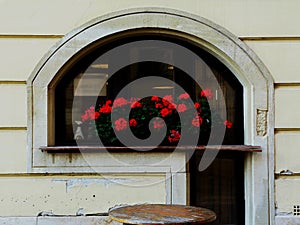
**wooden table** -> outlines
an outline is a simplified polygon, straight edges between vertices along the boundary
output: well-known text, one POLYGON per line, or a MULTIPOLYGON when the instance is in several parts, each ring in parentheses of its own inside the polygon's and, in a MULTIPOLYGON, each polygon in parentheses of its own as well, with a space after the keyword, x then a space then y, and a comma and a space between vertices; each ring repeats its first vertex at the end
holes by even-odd
POLYGON ((182 205, 175 205, 153 204, 143 204, 139 205, 131 205, 119 206, 109 209, 109 215, 111 219, 124 224, 154 225, 156 224, 160 225, 165 224, 169 225, 174 224, 183 224, 188 225, 203 224, 211 222, 216 219, 216 214, 212 211, 208 209, 197 207, 188 206, 182 205))

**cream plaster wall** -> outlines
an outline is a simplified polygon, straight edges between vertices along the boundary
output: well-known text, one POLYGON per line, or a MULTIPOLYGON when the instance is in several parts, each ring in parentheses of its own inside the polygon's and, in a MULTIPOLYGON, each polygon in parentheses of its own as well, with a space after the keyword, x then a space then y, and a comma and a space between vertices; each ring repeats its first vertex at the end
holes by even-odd
POLYGON ((278 128, 288 128, 292 129, 296 128, 300 128, 300 118, 299 114, 300 110, 300 102, 296 100, 298 100, 300 96, 300 86, 296 85, 298 86, 289 86, 279 87, 275 89, 275 111, 276 115, 275 120, 275 127, 278 128))
POLYGON ((54 38, 36 38, 32 37, 28 38, 24 37, 17 38, 12 36, 11 38, 3 37, 1 39, 1 32, 0 35, 0 56, 1 60, 0 75, 0 81, 4 80, 15 81, 26 81, 29 75, 32 71, 36 65, 51 46, 53 46, 58 39, 54 38))
POLYGON ((27 132, 23 129, 19 129, 13 130, 9 129, 0 129, 0 150, 1 154, 0 161, 0 181, 1 179, 1 175, 4 175, 8 173, 26 173, 27 169, 27 152, 26 148, 27 140, 27 132))
POLYGON ((293 172, 294 173, 300 173, 300 165, 299 161, 300 157, 300 153, 299 149, 300 143, 300 132, 294 131, 280 131, 276 133, 275 137, 275 141, 276 163, 276 173, 279 173, 284 170, 289 170, 293 172))
MULTIPOLYGON (((164 184, 157 185, 154 192, 151 187, 139 190, 120 185, 113 185, 105 186, 105 182, 84 184, 79 182, 70 193, 66 191, 66 182, 54 182, 55 179, 62 179, 71 180, 75 177, 55 178, 38 175, 33 177, 26 175, 27 160, 26 153, 27 99, 25 82, 38 62, 49 49, 64 35, 92 19, 107 13, 123 9, 150 6, 176 9, 196 14, 210 20, 222 26, 245 41, 257 54, 273 75, 276 84, 275 99, 275 121, 276 174, 282 170, 289 169, 298 174, 300 170, 299 153, 300 119, 299 113, 300 83, 300 31, 299 26, 300 16, 299 12, 300 2, 296 0, 283 1, 237 0, 220 1, 216 0, 176 0, 170 1, 148 0, 113 0, 109 1, 99 0, 65 0, 45 1, 29 0, 25 1, 11 0, 1 0, 0 5, 0 100, 1 104, 0 121, 0 193, 5 193, 0 200, 0 215, 23 216, 34 216, 41 210, 51 209, 59 213, 68 213, 73 214, 81 204, 86 204, 86 208, 106 210, 97 206, 94 200, 86 201, 84 197, 91 193, 96 193, 96 196, 128 193, 128 198, 124 196, 117 196, 116 201, 108 203, 108 199, 104 200, 106 207, 131 199, 134 203, 137 198, 143 201, 150 199, 156 202, 165 202, 165 189, 164 184), (58 198, 68 202, 66 208, 56 202, 58 198), (47 197, 49 192, 51 197, 47 197)), ((278 212, 290 212, 293 204, 300 204, 298 189, 299 191, 300 179, 296 176, 284 176, 278 175, 276 182, 276 199, 278 212)), ((84 177, 93 181, 94 177, 87 175, 84 177)), ((155 176, 148 179, 156 179, 155 176)))
POLYGON ((225 1, 215 0, 175 0, 169 1, 151 0, 113 0, 109 1, 105 0, 65 0, 43 1, 29 0, 25 1, 11 0, 2 0, 0 10, 0 21, 10 21, 2 24, 0 29, 0 33, 5 34, 32 34, 63 35, 90 20, 101 15, 111 12, 129 8, 144 7, 155 7, 170 8, 190 12, 208 19, 226 28, 230 31, 238 36, 254 36, 258 37, 265 36, 299 36, 300 32, 298 28, 299 8, 299 1, 295 0, 289 0, 288 2, 281 0, 272 1, 268 0, 261 1, 257 0, 229 0, 225 1))
POLYGON ((52 213, 56 215, 75 215, 82 207, 83 211, 81 213, 85 214, 106 213, 110 207, 121 204, 154 203, 164 203, 166 198, 166 192, 160 190, 165 190, 165 183, 162 175, 128 175, 117 175, 104 177, 98 176, 34 176, 12 177, 14 176, 2 177, 0 180, 0 202, 1 216, 36 216, 42 212, 52 213))
POLYGON ((26 85, 24 84, 6 84, 0 83, 0 96, 1 108, 0 127, 26 127, 27 125, 27 120, 26 116, 27 108, 27 102, 26 85))
MULTIPOLYGON (((256 53, 263 61, 274 77, 275 85, 275 95, 274 97, 275 105, 275 172, 277 175, 277 179, 275 183, 276 190, 276 194, 275 198, 278 214, 289 215, 293 215, 293 205, 300 205, 299 194, 299 189, 300 181, 298 176, 300 173, 300 153, 299 149, 300 143, 300 104, 298 100, 300 97, 300 65, 299 61, 300 53, 300 38, 298 34, 297 38, 290 38, 259 40, 245 41, 256 53), (294 173, 287 176, 280 173, 288 170, 294 173)), ((278 224, 284 224, 284 216, 279 219, 278 224)), ((296 224, 296 221, 289 219, 290 224, 296 224)))
POLYGON ((288 212, 291 216, 293 212, 293 206, 295 205, 299 205, 300 199, 300 195, 298 194, 300 189, 300 181, 299 177, 295 176, 293 179, 287 178, 283 178, 276 180, 277 191, 276 194, 278 200, 277 203, 277 213, 280 214, 288 214, 288 212))
POLYGON ((300 51, 300 35, 298 39, 290 40, 259 40, 245 41, 256 53, 268 68, 274 79, 276 83, 300 83, 300 75, 299 77, 300 69, 299 59, 300 51))

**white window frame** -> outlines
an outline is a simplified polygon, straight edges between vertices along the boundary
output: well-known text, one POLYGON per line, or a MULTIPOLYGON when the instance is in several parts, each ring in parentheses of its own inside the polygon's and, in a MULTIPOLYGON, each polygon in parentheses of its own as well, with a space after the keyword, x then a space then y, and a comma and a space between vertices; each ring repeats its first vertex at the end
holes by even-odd
MULTIPOLYGON (((58 43, 51 50, 40 62, 28 80, 28 162, 28 171, 33 172, 89 172, 88 166, 84 164, 83 160, 72 160, 72 153, 60 154, 49 154, 45 152, 41 152, 39 148, 48 144, 48 135, 51 128, 48 122, 48 114, 50 109, 48 91, 51 83, 65 63, 84 48, 95 42, 115 34, 132 30, 138 31, 140 28, 144 32, 152 32, 157 29, 167 34, 179 36, 200 46, 212 54, 226 65, 243 85, 244 91, 245 144, 262 146, 262 153, 247 153, 245 167, 246 225, 259 224, 274 224, 275 215, 274 198, 274 130, 273 79, 264 65, 247 45, 225 29, 199 16, 169 9, 153 8, 142 8, 122 11, 103 16, 88 23, 68 34, 58 43)), ((139 167, 129 169, 120 167, 103 167, 103 172, 134 172, 138 171, 164 173, 170 173, 175 176, 172 182, 172 196, 165 202, 183 203, 187 201, 186 196, 187 186, 182 185, 182 181, 186 181, 186 171, 182 169, 181 173, 172 174, 177 166, 184 162, 184 154, 176 156, 176 160, 163 164, 160 169, 145 165, 142 171, 139 167)), ((134 157, 128 154, 121 157, 134 157)), ((152 156, 158 158, 160 153, 152 156)))

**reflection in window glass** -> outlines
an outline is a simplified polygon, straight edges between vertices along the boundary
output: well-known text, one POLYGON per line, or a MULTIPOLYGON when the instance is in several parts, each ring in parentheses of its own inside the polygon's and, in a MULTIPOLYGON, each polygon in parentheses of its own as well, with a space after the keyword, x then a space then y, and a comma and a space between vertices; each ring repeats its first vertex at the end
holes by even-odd
MULTIPOLYGON (((80 122, 84 111, 91 106, 97 107, 98 104, 103 104, 107 99, 114 100, 118 94, 124 87, 140 78, 151 76, 157 76, 168 79, 159 84, 153 83, 152 91, 162 96, 167 95, 179 96, 180 92, 174 86, 174 82, 188 92, 193 101, 197 99, 202 88, 193 81, 197 79, 197 83, 210 85, 209 72, 212 71, 222 89, 221 93, 217 90, 212 90, 213 99, 210 106, 220 112, 226 112, 226 118, 221 118, 228 120, 233 124, 232 128, 227 130, 223 144, 243 144, 243 94, 242 87, 231 72, 221 63, 215 58, 201 49, 176 39, 176 43, 180 43, 191 50, 199 56, 202 60, 194 59, 187 63, 192 74, 187 75, 186 73, 174 65, 160 62, 148 62, 129 63, 134 62, 145 54, 152 52, 170 61, 175 60, 180 58, 174 49, 163 48, 152 46, 133 47, 125 53, 128 60, 128 65, 114 72, 111 72, 116 63, 114 58, 100 58, 106 51, 127 42, 150 38, 148 37, 135 37, 113 43, 97 48, 86 57, 82 57, 76 64, 71 67, 63 77, 55 89, 55 128, 55 145, 75 145, 74 134, 73 127, 77 127, 76 123, 80 122), (226 108, 219 103, 218 99, 222 94, 225 98, 226 102, 226 108)), ((123 92, 124 97, 132 97, 134 93, 138 92, 142 87, 138 86, 132 86, 127 92, 123 92)), ((163 37, 168 41, 174 41, 174 40, 163 37)))

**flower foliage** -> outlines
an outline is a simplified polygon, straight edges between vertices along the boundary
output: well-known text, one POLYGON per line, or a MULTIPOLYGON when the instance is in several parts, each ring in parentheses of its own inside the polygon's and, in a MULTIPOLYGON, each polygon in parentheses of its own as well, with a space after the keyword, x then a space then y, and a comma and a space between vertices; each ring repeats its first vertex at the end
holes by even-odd
POLYGON ((224 121, 210 109, 208 102, 213 96, 212 91, 208 89, 200 91, 198 98, 195 102, 189 101, 190 97, 188 93, 181 93, 176 99, 171 95, 167 95, 162 98, 156 96, 152 96, 142 99, 134 98, 128 99, 122 98, 118 98, 113 101, 107 100, 101 104, 97 105, 96 107, 92 106, 84 111, 81 117, 84 126, 87 127, 88 133, 87 139, 97 138, 100 137, 101 141, 106 145, 117 145, 118 141, 115 132, 126 132, 131 131, 137 138, 146 139, 151 135, 149 126, 156 132, 161 132, 166 125, 167 132, 162 144, 169 145, 177 144, 181 137, 181 128, 183 125, 189 127, 201 127, 201 133, 200 138, 203 136, 209 136, 212 124, 211 125, 212 118, 215 123, 221 124, 228 129, 232 128, 233 124, 228 120, 224 121), (124 112, 130 112, 128 122, 124 117, 124 112), (111 117, 112 109, 116 120, 112 121, 111 117))

